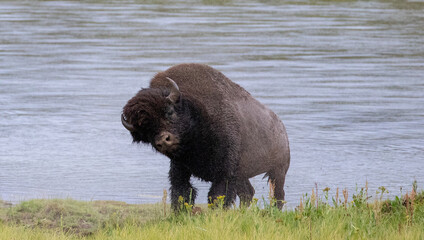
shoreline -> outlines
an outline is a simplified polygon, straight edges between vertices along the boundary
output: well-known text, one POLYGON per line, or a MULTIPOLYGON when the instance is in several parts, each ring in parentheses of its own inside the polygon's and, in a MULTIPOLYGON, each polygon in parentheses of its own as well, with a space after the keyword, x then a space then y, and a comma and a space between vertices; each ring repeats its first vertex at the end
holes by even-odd
POLYGON ((70 199, 35 199, 22 202, 16 205, 0 200, 0 239, 166 239, 253 239, 257 238, 268 239, 284 238, 289 239, 339 239, 343 238, 366 239, 424 239, 424 191, 418 192, 413 190, 391 199, 385 199, 386 190, 382 188, 379 196, 371 200, 365 187, 358 192, 353 193, 350 201, 347 191, 342 191, 333 197, 328 195, 329 188, 317 194, 318 190, 304 196, 296 208, 279 210, 273 206, 273 200, 258 204, 258 199, 254 199, 250 207, 224 209, 219 202, 211 209, 205 204, 190 205, 184 204, 179 214, 172 213, 169 204, 162 202, 154 204, 132 204, 116 201, 81 201, 70 199))

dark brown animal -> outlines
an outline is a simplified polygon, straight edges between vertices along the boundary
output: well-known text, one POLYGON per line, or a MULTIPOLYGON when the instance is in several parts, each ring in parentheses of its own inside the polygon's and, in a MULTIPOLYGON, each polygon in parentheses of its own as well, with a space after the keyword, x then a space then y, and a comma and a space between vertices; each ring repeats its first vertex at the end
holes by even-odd
POLYGON ((220 72, 206 65, 196 64, 182 64, 174 66, 163 72, 159 72, 150 82, 150 87, 139 91, 124 107, 121 119, 124 126, 131 132, 134 142, 141 142, 150 144, 158 151, 170 158, 170 166, 169 177, 171 185, 171 204, 174 210, 179 208, 178 197, 182 196, 186 202, 194 203, 196 195, 196 190, 190 182, 191 175, 212 183, 209 193, 209 202, 213 202, 218 196, 225 195, 225 205, 229 206, 234 203, 237 194, 242 203, 250 204, 255 191, 248 179, 265 172, 273 186, 277 205, 281 209, 283 205, 285 177, 290 164, 290 153, 287 133, 283 124, 273 112, 253 98, 247 91, 227 78, 220 72))

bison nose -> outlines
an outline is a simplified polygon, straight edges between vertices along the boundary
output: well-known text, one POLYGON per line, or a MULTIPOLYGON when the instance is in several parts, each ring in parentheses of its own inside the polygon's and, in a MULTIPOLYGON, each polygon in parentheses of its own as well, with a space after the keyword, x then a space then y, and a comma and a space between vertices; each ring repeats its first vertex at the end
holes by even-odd
POLYGON ((168 132, 163 132, 156 138, 155 143, 156 147, 159 151, 163 151, 165 150, 176 143, 176 139, 174 135, 168 132))

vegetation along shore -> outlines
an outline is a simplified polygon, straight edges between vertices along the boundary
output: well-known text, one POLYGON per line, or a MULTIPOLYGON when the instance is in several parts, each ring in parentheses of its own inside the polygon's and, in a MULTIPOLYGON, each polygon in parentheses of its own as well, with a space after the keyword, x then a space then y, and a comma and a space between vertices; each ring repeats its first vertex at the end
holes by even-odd
MULTIPOLYGON (((424 239, 424 191, 418 191, 415 182, 412 189, 390 199, 386 198, 386 189, 382 186, 376 193, 370 194, 367 187, 359 189, 350 196, 347 190, 326 188, 322 190, 315 189, 300 199, 297 208, 280 211, 273 206, 274 200, 269 197, 260 204, 255 198, 250 207, 236 207, 223 210, 224 195, 214 205, 194 207, 186 203, 181 205, 182 210, 180 214, 171 213, 169 205, 165 202, 154 204, 127 204, 123 202, 107 201, 93 201, 87 202, 70 199, 38 199, 21 202, 15 206, 0 200, 0 240, 21 239, 230 239, 234 240, 239 239, 424 239)), ((164 194, 166 200, 166 190, 164 194)))

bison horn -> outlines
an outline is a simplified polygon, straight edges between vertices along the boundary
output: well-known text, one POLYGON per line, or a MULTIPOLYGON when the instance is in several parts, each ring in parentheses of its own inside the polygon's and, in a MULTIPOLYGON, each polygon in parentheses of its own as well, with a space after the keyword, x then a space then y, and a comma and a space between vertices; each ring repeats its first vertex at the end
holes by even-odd
POLYGON ((169 81, 170 89, 171 90, 169 96, 168 94, 167 99, 173 103, 175 103, 179 101, 181 94, 179 90, 179 88, 177 84, 171 78, 167 77, 165 78, 169 81))
POLYGON ((134 126, 126 121, 124 114, 121 114, 121 121, 124 127, 131 132, 134 132, 136 130, 134 126))

